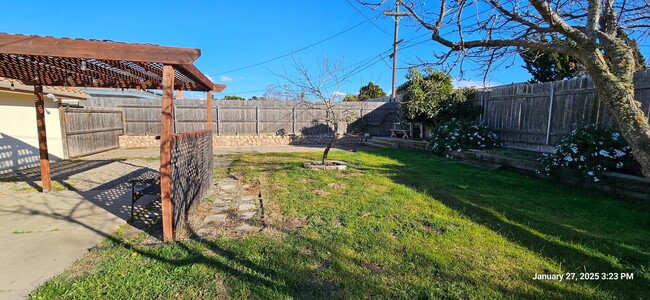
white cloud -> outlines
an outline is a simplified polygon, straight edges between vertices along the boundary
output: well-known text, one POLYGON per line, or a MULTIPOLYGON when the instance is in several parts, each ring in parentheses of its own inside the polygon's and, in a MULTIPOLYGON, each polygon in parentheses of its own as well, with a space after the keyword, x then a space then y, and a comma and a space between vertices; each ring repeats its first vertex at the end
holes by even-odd
POLYGON ((223 82, 229 82, 233 80, 232 78, 224 75, 223 74, 220 78, 220 81, 223 82))
POLYGON ((470 87, 478 88, 478 89, 487 87, 491 87, 493 85, 490 81, 486 82, 469 80, 462 80, 454 79, 452 83, 455 88, 470 87))
POLYGON ((336 91, 333 93, 333 97, 344 97, 348 94, 342 92, 336 91))

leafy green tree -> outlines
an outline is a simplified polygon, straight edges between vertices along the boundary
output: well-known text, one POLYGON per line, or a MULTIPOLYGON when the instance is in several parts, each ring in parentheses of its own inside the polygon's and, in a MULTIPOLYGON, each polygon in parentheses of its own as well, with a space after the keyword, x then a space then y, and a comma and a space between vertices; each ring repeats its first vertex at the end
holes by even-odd
POLYGON ((228 95, 224 96, 223 100, 245 100, 245 98, 235 95, 228 95))
POLYGON ((359 99, 357 95, 349 94, 345 96, 343 100, 345 102, 355 102, 359 101, 359 99))
POLYGON ((358 96, 358 101, 362 101, 375 98, 385 97, 387 95, 386 94, 380 86, 376 85, 371 81, 367 84, 367 85, 360 88, 358 96))
POLYGON ((473 89, 466 88, 457 90, 454 90, 451 78, 446 74, 429 68, 425 68, 422 73, 416 68, 410 68, 406 76, 408 81, 401 85, 397 89, 397 93, 401 95, 404 113, 404 118, 409 121, 414 121, 425 122, 433 125, 437 125, 455 119, 471 119, 475 118, 480 114, 481 110, 480 106, 475 106, 467 101, 468 96, 474 93, 473 89))
MULTIPOLYGON (((533 77, 530 81, 531 83, 556 81, 573 78, 584 74, 584 70, 576 59, 568 55, 556 52, 532 51, 523 51, 519 53, 525 63, 524 66, 533 77)), ((572 47, 569 41, 553 38, 549 41, 545 38, 539 39, 544 42, 572 47)))

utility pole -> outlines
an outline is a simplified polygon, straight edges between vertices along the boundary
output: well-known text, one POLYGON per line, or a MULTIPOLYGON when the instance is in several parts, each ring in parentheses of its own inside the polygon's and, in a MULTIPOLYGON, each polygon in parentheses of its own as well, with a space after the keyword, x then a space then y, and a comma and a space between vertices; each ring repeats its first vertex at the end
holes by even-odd
POLYGON ((396 0, 396 6, 394 12, 390 11, 384 11, 384 15, 389 16, 393 16, 395 24, 394 27, 393 53, 389 56, 393 58, 392 86, 392 90, 390 98, 390 102, 395 102, 396 96, 396 78, 397 62, 397 58, 398 44, 403 40, 398 40, 398 30, 400 17, 408 15, 408 13, 399 11, 399 0, 396 0))

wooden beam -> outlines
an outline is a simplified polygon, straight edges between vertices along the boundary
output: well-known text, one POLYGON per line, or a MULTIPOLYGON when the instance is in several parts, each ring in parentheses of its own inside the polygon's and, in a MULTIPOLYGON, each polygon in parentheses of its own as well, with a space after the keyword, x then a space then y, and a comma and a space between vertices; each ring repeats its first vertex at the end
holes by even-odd
POLYGON ((36 115, 37 131, 39 148, 40 166, 42 185, 42 191, 45 193, 52 190, 48 149, 47 142, 47 138, 45 120, 45 113, 43 95, 42 93, 43 87, 39 85, 34 87, 36 115))
POLYGON ((202 86, 204 91, 210 91, 215 88, 215 84, 205 75, 200 71, 192 64, 178 64, 179 71, 202 86))
POLYGON ((160 150, 161 201, 162 205, 163 241, 173 241, 173 211, 171 195, 172 184, 171 169, 171 150, 172 128, 174 72, 173 65, 163 65, 163 72, 162 106, 161 127, 160 150))
POLYGON ((226 86, 225 84, 214 84, 213 91, 216 92, 223 92, 221 91, 225 90, 226 86))
POLYGON ((16 35, 0 33, 0 53, 26 55, 35 55, 80 58, 113 60, 143 62, 154 62, 166 64, 192 64, 201 54, 200 49, 169 47, 153 45, 100 41, 34 36, 16 35))
POLYGON ((207 120, 206 129, 210 130, 212 133, 212 110, 213 106, 212 91, 208 91, 207 93, 206 102, 206 106, 207 112, 206 110, 207 116, 207 120))

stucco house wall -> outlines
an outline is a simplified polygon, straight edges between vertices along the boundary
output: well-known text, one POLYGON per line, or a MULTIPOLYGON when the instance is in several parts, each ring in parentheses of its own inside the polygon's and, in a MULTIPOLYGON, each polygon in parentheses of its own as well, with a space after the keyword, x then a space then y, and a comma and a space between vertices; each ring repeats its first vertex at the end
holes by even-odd
MULTIPOLYGON (((39 166, 39 158, 35 102, 35 97, 33 93, 33 88, 17 84, 9 88, 6 81, 0 80, 0 174, 10 173, 14 171, 39 166)), ((60 160, 65 157, 60 118, 59 104, 44 96, 45 118, 50 162, 60 160)), ((60 99, 64 97, 70 99, 69 93, 65 92, 57 93, 57 89, 51 88, 44 88, 44 94, 51 93, 60 99)))

